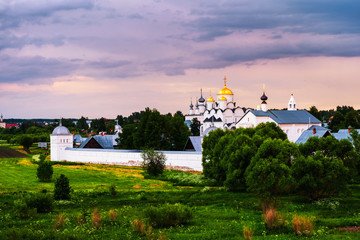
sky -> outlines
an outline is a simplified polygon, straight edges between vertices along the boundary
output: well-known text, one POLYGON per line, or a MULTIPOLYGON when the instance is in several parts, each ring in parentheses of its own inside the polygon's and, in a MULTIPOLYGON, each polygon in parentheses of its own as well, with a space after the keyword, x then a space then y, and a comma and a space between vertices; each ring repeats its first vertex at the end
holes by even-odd
POLYGON ((200 96, 201 87, 206 99, 211 89, 213 97, 223 86, 223 78, 227 77, 227 87, 233 91, 237 106, 255 108, 259 105, 263 84, 265 84, 269 108, 285 108, 292 93, 300 109, 308 109, 314 105, 319 109, 332 109, 339 105, 350 105, 360 109, 358 94, 360 87, 360 1, 350 0, 269 0, 265 1, 249 0, 122 0, 0 0, 0 112, 7 118, 79 118, 83 116, 91 118, 114 118, 118 115, 128 116, 133 112, 143 110, 147 107, 158 109, 162 113, 174 113, 178 110, 188 114, 191 98, 194 103, 200 96))

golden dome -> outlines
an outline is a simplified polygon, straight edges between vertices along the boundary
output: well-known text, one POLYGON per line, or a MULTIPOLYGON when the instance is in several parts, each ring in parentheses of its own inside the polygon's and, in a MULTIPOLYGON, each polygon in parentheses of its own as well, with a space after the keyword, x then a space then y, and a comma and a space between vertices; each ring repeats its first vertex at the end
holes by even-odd
POLYGON ((207 102, 214 102, 214 99, 210 96, 207 100, 207 102))
POLYGON ((219 91, 217 95, 234 95, 232 91, 226 87, 226 77, 224 77, 224 88, 219 91))
POLYGON ((227 101, 227 99, 223 96, 222 95, 219 99, 219 101, 227 101))

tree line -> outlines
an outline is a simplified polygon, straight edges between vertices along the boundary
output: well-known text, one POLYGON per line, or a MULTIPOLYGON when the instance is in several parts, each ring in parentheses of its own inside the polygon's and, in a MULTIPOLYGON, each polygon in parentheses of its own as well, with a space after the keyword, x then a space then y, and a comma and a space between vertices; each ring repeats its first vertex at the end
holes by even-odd
POLYGON ((304 144, 297 145, 288 141, 285 133, 273 123, 263 123, 254 128, 240 128, 233 131, 217 129, 203 138, 203 173, 207 178, 216 180, 218 184, 224 186, 233 191, 247 191, 257 193, 261 199, 273 201, 281 194, 290 193, 297 193, 305 196, 313 200, 326 197, 332 197, 349 193, 347 183, 360 182, 360 138, 357 131, 353 131, 351 141, 346 139, 338 141, 332 135, 325 138, 311 138, 304 144))

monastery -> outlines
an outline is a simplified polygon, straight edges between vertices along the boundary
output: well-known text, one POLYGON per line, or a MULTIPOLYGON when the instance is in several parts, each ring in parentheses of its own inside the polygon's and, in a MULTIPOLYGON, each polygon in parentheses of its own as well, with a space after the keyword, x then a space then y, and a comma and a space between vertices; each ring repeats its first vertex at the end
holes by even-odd
POLYGON ((258 124, 266 122, 274 122, 287 134, 289 141, 296 142, 302 133, 312 126, 321 126, 321 121, 305 110, 297 110, 297 105, 293 94, 291 94, 290 99, 287 105, 287 110, 268 110, 267 105, 268 98, 265 93, 265 89, 263 86, 263 93, 260 98, 261 104, 255 109, 237 106, 234 100, 234 92, 228 88, 226 84, 226 76, 224 79, 224 86, 217 94, 216 100, 214 100, 210 92, 209 99, 205 100, 201 92, 200 98, 196 101, 195 110, 191 101, 189 114, 185 115, 185 124, 190 125, 192 120, 196 118, 201 122, 200 135, 202 137, 208 134, 209 132, 218 128, 224 129, 229 129, 233 130, 240 127, 246 128, 249 127, 256 127, 258 124))

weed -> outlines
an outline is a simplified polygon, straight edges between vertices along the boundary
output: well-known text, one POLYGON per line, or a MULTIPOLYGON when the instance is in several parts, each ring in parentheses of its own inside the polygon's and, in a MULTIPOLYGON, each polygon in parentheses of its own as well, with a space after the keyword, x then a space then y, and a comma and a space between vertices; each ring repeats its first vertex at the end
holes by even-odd
POLYGON ((66 218, 64 214, 62 213, 59 214, 55 217, 54 228, 56 230, 60 228, 64 227, 66 220, 66 218))
POLYGON ((146 226, 144 222, 140 219, 136 219, 132 222, 134 223, 132 224, 136 231, 140 233, 142 235, 146 235, 146 226))
POLYGON ((109 221, 113 223, 116 222, 118 215, 117 211, 115 210, 109 210, 109 221))
POLYGON ((81 213, 77 215, 77 221, 79 225, 81 225, 85 223, 86 222, 86 218, 84 214, 81 213))
POLYGON ((93 212, 92 221, 92 223, 93 227, 97 229, 100 228, 101 224, 101 216, 99 211, 96 207, 93 212))
POLYGON ((254 233, 254 232, 251 227, 244 226, 243 229, 243 234, 245 239, 247 240, 251 240, 254 233))
POLYGON ((276 208, 269 208, 265 210, 264 216, 264 220, 268 229, 271 230, 273 229, 282 227, 286 225, 285 219, 283 214, 277 212, 276 208))
POLYGON ((313 224, 312 219, 311 217, 294 215, 293 218, 293 223, 292 221, 293 228, 296 234, 302 236, 310 236, 311 233, 313 229, 313 224))

